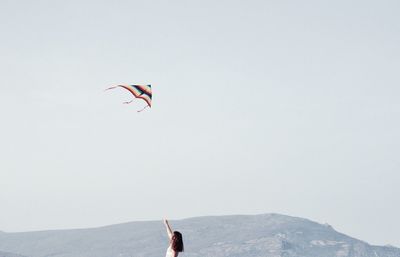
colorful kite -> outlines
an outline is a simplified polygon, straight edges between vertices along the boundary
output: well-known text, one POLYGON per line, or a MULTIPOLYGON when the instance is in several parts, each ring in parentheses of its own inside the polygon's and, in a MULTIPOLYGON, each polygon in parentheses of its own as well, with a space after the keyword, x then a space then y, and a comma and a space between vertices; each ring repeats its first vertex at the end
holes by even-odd
MULTIPOLYGON (((152 97, 152 92, 151 85, 116 85, 118 86, 111 87, 105 90, 107 90, 114 89, 120 87, 125 89, 131 92, 135 98, 139 98, 144 100, 147 104, 144 108, 138 111, 139 113, 148 107, 152 108, 151 107, 152 97)), ((132 102, 134 100, 132 100, 128 102, 124 102, 124 104, 128 104, 132 102)))

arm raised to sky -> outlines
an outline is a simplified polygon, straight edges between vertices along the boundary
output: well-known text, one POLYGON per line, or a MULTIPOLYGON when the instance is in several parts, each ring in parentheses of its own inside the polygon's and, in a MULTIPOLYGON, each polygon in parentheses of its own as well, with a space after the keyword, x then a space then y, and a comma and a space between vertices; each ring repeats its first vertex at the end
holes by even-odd
POLYGON ((168 234, 169 239, 171 239, 173 234, 172 230, 167 219, 164 219, 164 223, 168 234))

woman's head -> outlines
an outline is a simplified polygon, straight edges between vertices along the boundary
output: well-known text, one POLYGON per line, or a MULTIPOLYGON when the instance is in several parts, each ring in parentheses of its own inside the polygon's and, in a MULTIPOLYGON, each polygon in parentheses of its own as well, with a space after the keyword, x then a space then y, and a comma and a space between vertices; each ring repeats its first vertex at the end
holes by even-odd
POLYGON ((176 252, 182 252, 184 251, 184 247, 183 243, 182 234, 180 232, 176 231, 174 231, 171 240, 171 248, 176 252))

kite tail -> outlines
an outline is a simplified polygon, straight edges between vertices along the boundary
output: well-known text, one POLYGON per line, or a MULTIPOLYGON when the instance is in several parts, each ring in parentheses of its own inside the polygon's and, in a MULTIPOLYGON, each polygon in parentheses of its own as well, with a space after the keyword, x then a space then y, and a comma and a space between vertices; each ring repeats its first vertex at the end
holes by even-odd
POLYGON ((109 88, 108 88, 103 91, 106 91, 112 89, 114 89, 120 86, 114 86, 109 88))
POLYGON ((148 105, 145 106, 145 107, 140 110, 136 111, 139 112, 141 112, 147 108, 148 107, 150 106, 148 105))
MULTIPOLYGON (((120 87, 120 85, 115 86, 111 87, 110 87, 104 90, 105 91, 117 88, 118 87, 120 87)), ((129 104, 134 100, 130 100, 132 101, 123 102, 123 104, 129 104)))

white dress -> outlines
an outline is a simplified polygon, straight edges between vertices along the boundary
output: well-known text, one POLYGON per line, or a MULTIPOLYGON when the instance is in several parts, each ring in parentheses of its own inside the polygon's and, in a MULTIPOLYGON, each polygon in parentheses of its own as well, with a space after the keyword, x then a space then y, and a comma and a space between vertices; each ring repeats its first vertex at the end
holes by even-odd
POLYGON ((166 257, 174 257, 174 252, 171 247, 172 246, 169 246, 166 253, 166 257))

